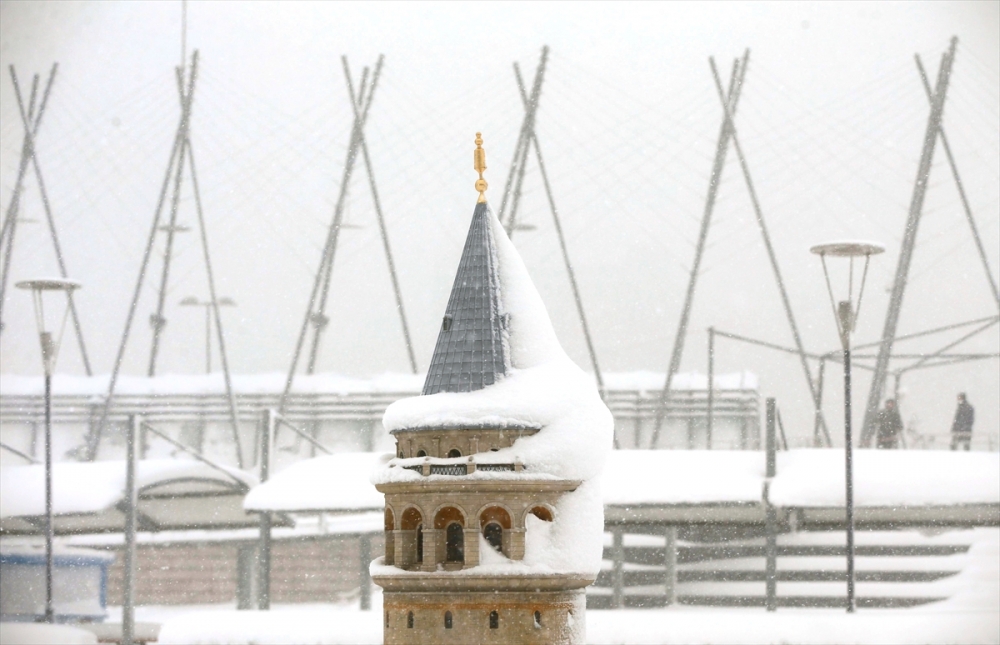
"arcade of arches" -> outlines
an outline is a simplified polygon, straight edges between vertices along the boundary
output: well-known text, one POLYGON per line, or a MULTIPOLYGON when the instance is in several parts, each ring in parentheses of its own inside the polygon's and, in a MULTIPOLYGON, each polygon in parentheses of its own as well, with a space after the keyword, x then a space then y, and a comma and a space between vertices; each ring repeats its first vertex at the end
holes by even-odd
POLYGON ((529 513, 545 521, 554 521, 553 506, 547 500, 527 499, 513 505, 507 500, 503 503, 462 504, 452 502, 427 510, 428 506, 387 499, 394 496, 387 495, 385 514, 385 563, 407 569, 436 570, 439 565, 446 570, 474 567, 479 564, 480 534, 489 546, 513 560, 520 560, 524 557, 525 534, 525 519, 529 513), (403 511, 396 517, 400 506, 403 511))

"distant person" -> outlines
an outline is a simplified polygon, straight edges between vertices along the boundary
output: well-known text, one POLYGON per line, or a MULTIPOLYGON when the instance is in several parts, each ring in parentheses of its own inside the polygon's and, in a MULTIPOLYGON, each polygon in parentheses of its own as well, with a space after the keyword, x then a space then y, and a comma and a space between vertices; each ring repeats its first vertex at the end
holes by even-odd
POLYGON ((886 399, 884 408, 878 412, 876 419, 876 447, 879 449, 894 449, 898 448, 901 434, 903 430, 903 423, 900 415, 896 407, 896 403, 894 399, 886 399))
POLYGON ((956 450, 963 449, 969 452, 970 448, 975 413, 974 408, 967 400, 965 392, 957 395, 958 404, 951 430, 952 435, 951 450, 956 450))

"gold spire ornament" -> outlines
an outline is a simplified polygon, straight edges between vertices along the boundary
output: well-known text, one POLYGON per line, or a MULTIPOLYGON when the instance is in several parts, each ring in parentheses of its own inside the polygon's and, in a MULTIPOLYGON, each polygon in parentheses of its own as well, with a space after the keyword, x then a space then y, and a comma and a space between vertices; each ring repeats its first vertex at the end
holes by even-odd
POLYGON ((485 191, 487 190, 488 185, 482 174, 487 169, 486 162, 485 151, 482 147, 483 140, 481 133, 477 132, 475 142, 477 147, 474 152, 474 168, 479 174, 479 178, 475 183, 475 187, 479 194, 478 203, 486 203, 485 191))

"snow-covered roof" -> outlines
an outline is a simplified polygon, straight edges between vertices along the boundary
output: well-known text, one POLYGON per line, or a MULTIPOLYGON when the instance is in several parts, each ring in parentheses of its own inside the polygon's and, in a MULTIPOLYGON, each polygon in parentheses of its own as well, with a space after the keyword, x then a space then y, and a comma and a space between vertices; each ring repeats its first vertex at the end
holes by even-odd
POLYGON ((244 500, 244 508, 249 511, 321 511, 348 512, 384 508, 384 497, 368 482, 372 472, 393 455, 370 452, 356 453, 338 453, 297 462, 274 475, 266 482, 252 489, 244 500))
MULTIPOLYGON (((1000 461, 996 453, 982 452, 855 450, 854 455, 854 493, 856 505, 871 507, 955 505, 960 504, 1000 504, 1000 461)), ((843 450, 795 450, 778 455, 777 474, 770 487, 769 498, 774 505, 786 507, 842 507, 845 503, 845 462, 843 450)))
MULTIPOLYGON (((198 461, 178 459, 151 459, 139 461, 137 472, 139 495, 140 530, 249 525, 256 520, 244 514, 240 505, 243 495, 258 482, 253 475, 236 469, 224 468, 224 473, 198 461)), ((120 507, 125 495, 126 465, 123 460, 86 463, 60 462, 53 465, 53 509, 56 516, 56 531, 60 533, 96 532, 121 529, 124 517, 120 507)), ((45 514, 45 466, 34 464, 22 466, 7 466, 0 470, 0 527, 4 533, 33 533, 38 531, 37 519, 45 514)))

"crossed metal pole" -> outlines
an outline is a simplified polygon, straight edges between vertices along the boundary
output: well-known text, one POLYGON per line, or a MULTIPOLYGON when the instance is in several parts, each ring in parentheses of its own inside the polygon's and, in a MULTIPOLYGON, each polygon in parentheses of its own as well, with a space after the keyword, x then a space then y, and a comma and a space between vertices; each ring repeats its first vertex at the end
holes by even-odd
MULTIPOLYGON (((938 131, 943 149, 946 155, 960 198, 965 216, 970 229, 989 284, 998 307, 1000 310, 1000 291, 992 273, 978 229, 949 143, 942 123, 938 122, 938 131)), ((934 93, 930 86, 928 77, 918 53, 915 58, 918 69, 925 92, 932 107, 934 102, 934 93)))
POLYGON ((699 269, 729 142, 733 144, 750 197, 755 216, 779 290, 782 303, 794 340, 796 353, 800 360, 813 401, 815 416, 829 446, 830 437, 822 411, 821 396, 808 364, 807 357, 795 319, 748 165, 735 128, 734 116, 741 91, 749 58, 749 50, 746 50, 742 60, 734 61, 730 79, 729 92, 724 91, 714 58, 709 59, 714 82, 724 113, 724 120, 721 128, 695 255, 671 359, 660 401, 650 445, 651 449, 657 444, 669 403, 672 381, 679 368, 699 269))
POLYGON ((346 55, 341 59, 354 117, 340 189, 333 216, 298 338, 280 402, 279 410, 283 413, 310 326, 313 331, 306 371, 310 375, 315 371, 321 337, 330 319, 325 314, 328 301, 335 256, 344 214, 349 186, 359 151, 363 159, 396 300, 411 369, 414 374, 418 371, 402 297, 383 212, 375 180, 371 161, 364 133, 364 128, 383 66, 384 56, 380 55, 368 83, 369 69, 365 66, 356 91, 346 55))
POLYGON ((181 112, 180 121, 176 131, 166 172, 159 195, 151 229, 147 241, 135 289, 129 307, 128 315, 115 360, 100 420, 88 441, 87 458, 92 461, 96 456, 104 429, 107 424, 117 382, 152 252, 158 231, 165 230, 167 234, 167 247, 161 279, 157 310, 151 317, 154 333, 148 375, 154 376, 160 334, 165 323, 163 315, 174 233, 178 231, 177 216, 180 189, 185 163, 189 166, 197 216, 202 250, 212 307, 212 314, 215 320, 228 403, 237 465, 242 468, 243 462, 237 406, 232 383, 208 242, 206 227, 189 128, 191 111, 198 68, 198 50, 193 53, 189 74, 181 67, 175 68, 181 112), (173 183, 169 224, 161 228, 160 221, 171 179, 173 183))
POLYGON ((543 48, 529 95, 520 68, 515 61, 513 67, 518 89, 525 111, 511 166, 502 196, 499 218, 504 225, 508 236, 512 238, 514 231, 518 230, 517 216, 525 173, 527 159, 530 149, 534 150, 560 247, 561 254, 566 268, 599 392, 605 396, 605 387, 575 274, 569 255, 564 233, 534 125, 549 52, 548 46, 543 48))
POLYGON ((919 163, 907 220, 904 230, 896 272, 885 320, 878 356, 866 406, 862 434, 862 440, 874 434, 874 421, 884 389, 904 296, 928 183, 936 142, 940 139, 959 193, 963 208, 995 299, 1000 309, 1000 294, 993 278, 953 155, 942 125, 943 113, 958 41, 954 36, 950 42, 949 48, 942 56, 933 90, 919 55, 915 56, 918 72, 930 104, 930 110, 926 127, 921 158, 919 163))
MULTIPOLYGON (((15 68, 11 65, 9 70, 24 131, 24 138, 18 172, 13 192, 0 233, 0 247, 3 251, 2 274, 0 278, 0 331, 3 330, 2 314, 9 275, 15 235, 20 217, 21 195, 28 165, 32 166, 39 190, 49 232, 53 245, 61 277, 68 277, 64 258, 56 229, 50 201, 35 148, 35 141, 48 101, 58 68, 57 62, 51 69, 40 102, 36 102, 40 77, 36 73, 33 78, 31 91, 26 109, 15 68)), ((88 376, 93 375, 74 298, 72 291, 67 293, 70 312, 85 371, 88 376)))

